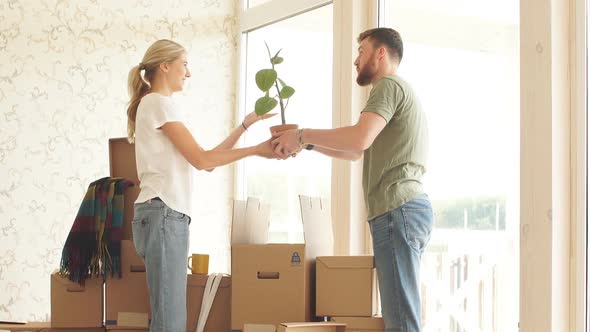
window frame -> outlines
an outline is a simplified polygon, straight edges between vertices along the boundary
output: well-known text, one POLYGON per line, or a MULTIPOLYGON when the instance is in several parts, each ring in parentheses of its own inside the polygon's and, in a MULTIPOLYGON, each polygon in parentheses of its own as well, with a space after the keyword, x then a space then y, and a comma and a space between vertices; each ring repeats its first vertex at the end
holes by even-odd
MULTIPOLYGON (((251 8, 247 7, 247 0, 241 0, 239 9, 238 40, 239 40, 237 69, 239 74, 237 81, 237 108, 235 122, 239 123, 245 114, 245 101, 246 51, 248 44, 247 34, 251 31, 333 3, 333 82, 339 82, 333 84, 332 107, 332 127, 351 125, 357 120, 369 90, 356 86, 353 64, 356 54, 352 52, 357 48, 356 37, 360 32, 376 25, 377 15, 377 5, 376 1, 310 0, 274 0, 251 8)), ((332 220, 338 220, 333 224, 335 244, 335 254, 343 255, 352 254, 367 254, 370 250, 365 208, 360 186, 362 161, 351 162, 332 159, 331 194, 330 200, 332 220)), ((247 199, 247 188, 244 165, 242 160, 236 164, 234 176, 234 198, 247 199)))
MULTIPOLYGON (((521 71, 521 100, 562 92, 569 97, 570 120, 566 128, 546 114, 547 108, 562 106, 559 102, 552 106, 551 99, 533 102, 521 102, 521 174, 529 165, 543 167, 542 173, 553 179, 555 189, 550 184, 530 188, 531 182, 521 180, 521 249, 537 250, 540 257, 564 257, 564 250, 571 251, 569 271, 558 271, 559 266, 551 264, 551 259, 530 261, 520 260, 521 290, 521 327, 530 326, 537 316, 536 325, 547 327, 544 323, 564 316, 546 316, 546 309, 557 305, 560 299, 552 299, 551 290, 540 286, 549 281, 559 289, 569 288, 569 308, 565 309, 570 319, 569 331, 588 332, 589 309, 587 303, 587 254, 588 246, 587 231, 587 76, 587 0, 568 1, 564 0, 521 0, 521 64, 530 65, 539 55, 534 53, 535 45, 542 50, 545 43, 550 51, 552 42, 570 38, 569 48, 561 49, 568 55, 547 60, 555 69, 551 74, 544 69, 535 72, 521 71), (547 229, 532 231, 531 226, 540 226, 533 217, 539 214, 528 214, 523 217, 524 211, 554 207, 555 213, 569 207, 572 211, 568 222, 554 230, 547 229), (550 154, 563 154, 566 145, 554 141, 548 152, 539 152, 533 155, 525 151, 542 151, 547 149, 546 141, 532 138, 544 133, 535 126, 536 121, 560 131, 565 130, 569 141, 571 154, 567 161, 557 161, 550 154), (567 65, 572 76, 567 87, 546 85, 538 78, 555 74, 567 65), (567 249, 541 243, 548 234, 554 241, 564 238, 558 233, 567 230, 572 243, 567 249), (572 170, 567 180, 547 170, 553 165, 538 165, 539 161, 560 162, 561 167, 572 170), (556 200, 559 189, 565 182, 569 187, 570 199, 556 200), (527 271, 552 271, 554 275, 542 276, 536 280, 527 280, 531 275, 527 271), (529 114, 531 105, 542 105, 542 119, 529 114), (563 30, 562 16, 572 15, 568 29, 563 30), (547 15, 559 19, 547 26, 547 15), (533 188, 542 191, 532 196, 533 188), (523 283, 527 283, 528 290, 522 290, 523 283), (585 75, 574 75, 581 72, 585 75), (565 10, 574 6, 573 10, 565 10), (569 60, 569 65, 563 63, 569 60)), ((383 0, 350 1, 346 0, 276 0, 248 9, 246 0, 240 0, 237 97, 236 121, 240 121, 244 114, 243 78, 245 73, 245 59, 242 51, 247 45, 246 32, 293 16, 329 3, 334 3, 334 78, 333 95, 333 126, 352 124, 369 91, 355 86, 350 64, 356 35, 360 31, 378 25, 378 7, 383 0)), ((364 203, 358 194, 360 169, 358 163, 332 161, 332 220, 343 218, 342 225, 334 225, 336 254, 370 253, 370 236, 359 224, 363 219, 364 203), (344 183, 337 183, 336 179, 344 179, 344 183)), ((235 198, 246 198, 243 168, 238 162, 235 175, 235 198)), ((553 49, 552 54, 559 55, 559 49, 553 49)))
POLYGON ((575 325, 569 328, 577 332, 586 332, 590 331, 589 319, 590 313, 588 306, 588 191, 588 66, 588 24, 587 20, 588 6, 587 0, 576 0, 573 6, 575 6, 572 26, 572 59, 571 63, 573 76, 571 82, 572 99, 571 136, 573 157, 572 162, 573 173, 571 182, 573 198, 572 203, 572 230, 571 234, 573 245, 573 256, 571 267, 572 276, 570 290, 571 303, 570 320, 575 325))

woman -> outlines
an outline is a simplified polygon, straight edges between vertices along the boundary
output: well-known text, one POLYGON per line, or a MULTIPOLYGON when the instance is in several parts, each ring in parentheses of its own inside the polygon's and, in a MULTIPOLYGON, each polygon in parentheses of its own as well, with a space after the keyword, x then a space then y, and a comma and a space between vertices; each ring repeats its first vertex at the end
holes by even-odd
POLYGON ((150 296, 151 318, 150 331, 186 331, 186 259, 188 255, 191 194, 191 179, 192 167, 202 170, 211 170, 249 156, 274 157, 270 140, 248 148, 233 149, 241 134, 251 125, 260 119, 271 116, 257 117, 253 112, 247 115, 241 125, 234 129, 224 141, 212 150, 205 150, 196 141, 182 121, 182 113, 171 97, 172 93, 182 91, 185 80, 191 76, 187 66, 187 53, 181 45, 169 40, 158 40, 148 48, 141 63, 129 71, 128 86, 131 97, 127 111, 128 117, 128 139, 135 144, 137 170, 140 182, 140 193, 134 205, 133 240, 138 254, 144 259, 150 296))

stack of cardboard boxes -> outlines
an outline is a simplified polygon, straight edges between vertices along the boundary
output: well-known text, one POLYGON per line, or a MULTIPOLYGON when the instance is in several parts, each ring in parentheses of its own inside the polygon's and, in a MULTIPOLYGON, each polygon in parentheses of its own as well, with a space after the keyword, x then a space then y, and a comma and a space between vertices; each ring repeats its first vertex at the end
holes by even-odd
MULTIPOLYGON (((205 332, 338 332, 383 331, 383 321, 374 317, 375 278, 373 256, 346 257, 333 255, 332 225, 328 209, 320 199, 301 196, 300 201, 305 243, 268 243, 269 207, 254 199, 235 202, 232 224, 232 276, 223 276, 205 326, 205 332), (313 322, 330 316, 331 322, 313 322)), ((139 192, 139 185, 128 189, 125 196, 124 237, 122 244, 122 279, 108 278, 105 284, 99 279, 88 279, 83 287, 55 275, 51 276, 52 284, 52 327, 72 327, 123 332, 130 331, 147 331, 150 314, 145 268, 132 243, 131 223, 133 214, 133 204, 139 192)), ((139 183, 136 173, 134 147, 123 138, 109 140, 111 176, 125 178, 139 183)), ((187 331, 195 331, 208 275, 187 275, 187 331)))
MULTIPOLYGON (((139 193, 139 186, 128 188, 125 194, 123 238, 121 245, 122 278, 110 277, 104 283, 101 277, 86 280, 83 286, 63 278, 55 273, 51 277, 51 332, 55 328, 65 328, 72 332, 97 332, 106 330, 116 332, 139 332, 148 330, 150 310, 145 268, 143 261, 137 254, 133 244, 131 227, 133 215, 133 204, 139 193)), ((140 183, 136 172, 134 146, 128 143, 124 137, 109 140, 110 173, 111 177, 122 177, 140 183)), ((211 308, 204 331, 211 332, 230 331, 231 276, 223 276, 211 308)), ((208 276, 189 274, 187 280, 187 331, 195 331, 208 276)))
MULTIPOLYGON (((320 199, 301 196, 300 201, 305 242, 299 244, 277 243, 268 243, 269 207, 254 199, 250 199, 246 202, 240 201, 235 202, 232 226, 232 294, 231 326, 233 331, 253 332, 258 331, 276 331, 283 322, 310 322, 314 318, 315 282, 315 258, 320 254, 331 254, 333 249, 333 242, 331 224, 327 211, 320 199)), ((282 327, 287 330, 303 331, 305 326, 330 330, 338 325, 327 325, 319 326, 310 323, 282 327)))

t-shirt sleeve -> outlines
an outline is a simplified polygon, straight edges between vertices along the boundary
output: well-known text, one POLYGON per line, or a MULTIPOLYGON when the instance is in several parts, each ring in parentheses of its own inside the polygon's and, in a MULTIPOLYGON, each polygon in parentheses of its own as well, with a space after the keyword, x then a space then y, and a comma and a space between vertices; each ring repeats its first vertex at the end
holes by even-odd
POLYGON ((172 122, 182 122, 182 118, 178 108, 176 104, 172 101, 167 99, 159 98, 154 101, 150 112, 148 112, 147 120, 152 128, 158 128, 162 127, 165 123, 172 122))
POLYGON ((366 105, 362 112, 371 112, 376 113, 383 117, 388 122, 392 119, 403 95, 403 92, 400 86, 393 81, 388 79, 382 79, 375 85, 371 91, 366 105))

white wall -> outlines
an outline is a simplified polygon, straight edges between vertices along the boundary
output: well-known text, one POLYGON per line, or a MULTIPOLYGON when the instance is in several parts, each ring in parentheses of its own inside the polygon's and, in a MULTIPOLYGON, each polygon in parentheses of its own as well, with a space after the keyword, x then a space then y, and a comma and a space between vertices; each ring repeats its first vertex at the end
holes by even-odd
MULTIPOLYGON (((200 143, 207 148, 220 141, 233 126, 235 97, 236 27, 236 1, 214 0, 170 0, 163 2, 148 0, 60 0, 5 0, 0 2, 0 320, 47 320, 49 315, 49 274, 58 267, 62 248, 88 184, 97 178, 108 175, 108 138, 126 136, 127 73, 130 67, 140 62, 146 48, 156 39, 167 38, 177 40, 189 50, 189 64, 193 76, 181 98, 187 107, 190 128, 200 143)), ((233 192, 233 170, 225 166, 210 174, 198 174, 196 210, 192 225, 192 251, 212 253, 210 271, 226 271, 228 262, 225 258, 228 248, 218 243, 228 243, 226 227, 231 218, 231 199, 233 192)))

